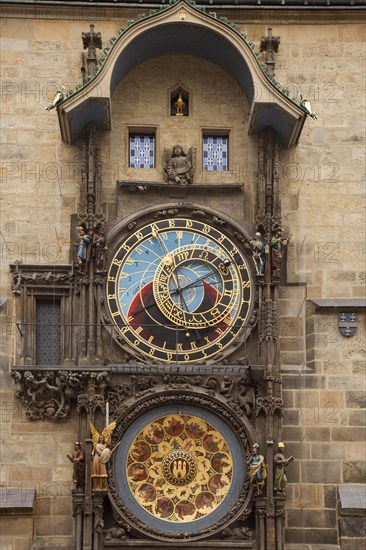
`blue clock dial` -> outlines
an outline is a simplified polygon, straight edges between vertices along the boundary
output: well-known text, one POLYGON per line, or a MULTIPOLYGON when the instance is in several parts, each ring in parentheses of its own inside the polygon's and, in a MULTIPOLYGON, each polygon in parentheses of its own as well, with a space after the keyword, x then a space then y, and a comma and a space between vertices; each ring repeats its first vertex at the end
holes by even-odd
POLYGON ((245 257, 227 235, 207 223, 185 218, 171 218, 148 224, 133 233, 121 244, 110 265, 107 283, 107 300, 110 314, 117 329, 128 345, 157 362, 197 363, 206 361, 229 347, 242 332, 248 320, 253 301, 253 287, 249 269, 245 257))

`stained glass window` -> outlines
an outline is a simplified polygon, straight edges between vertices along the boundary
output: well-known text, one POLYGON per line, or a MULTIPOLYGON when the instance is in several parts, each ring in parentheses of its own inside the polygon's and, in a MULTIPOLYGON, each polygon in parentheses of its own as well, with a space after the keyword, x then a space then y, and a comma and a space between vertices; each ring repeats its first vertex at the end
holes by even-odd
POLYGON ((129 151, 129 166, 133 168, 155 168, 155 134, 130 134, 129 151))
POLYGON ((215 136, 203 135, 203 169, 210 171, 224 171, 228 170, 228 136, 215 136))

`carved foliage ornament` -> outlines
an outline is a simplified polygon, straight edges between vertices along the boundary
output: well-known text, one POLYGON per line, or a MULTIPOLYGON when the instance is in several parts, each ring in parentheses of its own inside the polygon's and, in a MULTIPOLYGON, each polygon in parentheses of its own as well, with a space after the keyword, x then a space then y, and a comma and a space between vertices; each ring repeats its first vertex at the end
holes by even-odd
POLYGON ((282 398, 268 397, 258 397, 256 401, 256 406, 255 415, 259 417, 262 413, 266 416, 270 415, 272 416, 276 414, 282 416, 284 404, 282 398))
POLYGON ((126 400, 132 397, 137 398, 142 397, 153 393, 163 386, 165 391, 178 388, 185 389, 193 389, 201 388, 205 393, 214 397, 220 395, 227 399, 227 405, 239 416, 245 416, 251 419, 254 415, 256 385, 253 379, 247 374, 241 376, 225 375, 221 377, 209 375, 205 376, 197 375, 193 376, 175 375, 166 374, 157 376, 142 376, 136 379, 133 375, 129 382, 125 381, 118 383, 114 383, 107 391, 105 398, 109 403, 110 411, 113 417, 116 418, 124 412, 127 405, 126 400))
POLYGON ((93 392, 104 391, 107 373, 62 371, 48 371, 33 369, 25 372, 13 371, 12 375, 15 385, 15 396, 23 402, 26 411, 26 415, 29 420, 38 420, 43 419, 60 420, 69 417, 72 403, 78 399, 80 405, 93 410, 104 405, 104 398, 100 395, 91 393, 80 393, 90 388, 93 392))

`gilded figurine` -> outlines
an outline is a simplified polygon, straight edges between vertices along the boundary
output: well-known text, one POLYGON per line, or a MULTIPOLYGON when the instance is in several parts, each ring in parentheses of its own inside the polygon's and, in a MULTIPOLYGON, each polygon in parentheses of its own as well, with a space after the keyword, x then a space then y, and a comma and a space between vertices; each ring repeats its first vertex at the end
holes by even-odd
POLYGON ((90 428, 93 442, 92 463, 91 467, 92 489, 94 491, 107 491, 108 487, 107 482, 108 477, 106 467, 106 463, 110 457, 111 453, 109 447, 112 433, 116 426, 114 421, 104 428, 101 434, 98 432, 90 421, 90 428))
POLYGON ((182 146, 177 144, 173 146, 171 150, 166 148, 164 150, 164 180, 169 183, 185 185, 192 184, 193 182, 193 176, 195 172, 196 162, 196 148, 191 147, 186 154, 182 146))
POLYGON ((74 467, 73 472, 73 484, 74 490, 84 491, 85 487, 85 453, 81 446, 81 442, 77 441, 74 444, 74 449, 72 453, 66 455, 68 459, 72 462, 74 467))
POLYGON ((267 477, 267 467, 264 461, 264 456, 259 454, 259 445, 255 442, 252 447, 252 453, 247 462, 249 466, 249 470, 250 484, 256 487, 257 493, 258 496, 263 494, 263 489, 266 477, 267 477))
POLYGON ((272 236, 270 240, 271 252, 271 258, 272 272, 274 276, 279 276, 282 265, 283 259, 283 252, 285 247, 290 241, 292 236, 290 234, 288 238, 284 238, 283 233, 283 228, 277 224, 272 231, 272 236))
POLYGON ((176 116, 183 116, 184 112, 185 104, 182 97, 181 92, 179 92, 179 95, 177 101, 175 102, 176 112, 176 116))
POLYGON ((274 466, 275 470, 274 475, 274 490, 275 492, 284 494, 286 487, 287 483, 287 479, 285 470, 288 465, 296 459, 291 455, 287 460, 284 455, 285 445, 283 442, 279 442, 277 446, 277 451, 274 457, 274 466))

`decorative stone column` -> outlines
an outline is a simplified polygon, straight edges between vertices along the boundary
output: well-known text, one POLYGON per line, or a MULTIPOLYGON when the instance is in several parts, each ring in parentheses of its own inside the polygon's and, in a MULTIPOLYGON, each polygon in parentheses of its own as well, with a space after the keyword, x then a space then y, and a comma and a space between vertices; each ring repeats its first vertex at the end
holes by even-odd
POLYGON ((256 505, 256 534, 257 550, 266 550, 266 520, 267 514, 266 510, 267 506, 267 498, 257 498, 255 505, 256 505))
POLYGON ((284 548, 283 531, 284 533, 284 515, 285 511, 284 510, 286 499, 285 497, 275 497, 275 521, 276 543, 276 550, 283 550, 284 548))
POLYGON ((104 525, 103 513, 104 511, 104 497, 106 496, 106 492, 99 492, 95 491, 92 495, 93 511, 93 539, 92 550, 99 550, 102 548, 102 544, 101 537, 104 525))
POLYGON ((75 550, 83 550, 83 520, 84 504, 84 500, 85 496, 83 491, 74 490, 71 491, 72 495, 73 507, 73 515, 75 522, 75 550))

